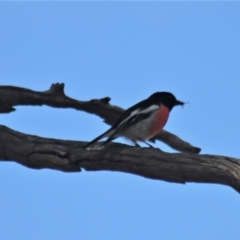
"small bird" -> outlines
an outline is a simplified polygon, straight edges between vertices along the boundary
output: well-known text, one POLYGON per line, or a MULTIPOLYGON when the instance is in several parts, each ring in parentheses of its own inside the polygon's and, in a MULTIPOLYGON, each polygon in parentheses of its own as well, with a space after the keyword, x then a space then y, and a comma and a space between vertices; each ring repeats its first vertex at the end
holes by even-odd
POLYGON ((140 146, 137 143, 138 141, 143 142, 150 147, 153 147, 145 141, 152 138, 158 133, 162 130, 168 120, 169 114, 173 107, 179 105, 183 106, 186 103, 177 100, 173 94, 168 92, 156 92, 146 99, 134 105, 123 112, 123 113, 113 126, 108 130, 87 144, 84 148, 88 148, 89 146, 103 138, 108 137, 108 139, 99 146, 102 146, 110 142, 116 138, 120 137, 124 137, 131 140, 136 146, 140 146))

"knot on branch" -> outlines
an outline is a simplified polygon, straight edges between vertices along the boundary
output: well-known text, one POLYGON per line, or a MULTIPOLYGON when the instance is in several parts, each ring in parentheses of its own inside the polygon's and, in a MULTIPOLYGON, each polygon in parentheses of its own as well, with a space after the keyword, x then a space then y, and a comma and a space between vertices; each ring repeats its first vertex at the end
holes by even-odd
POLYGON ((107 104, 109 104, 109 103, 111 99, 110 97, 107 97, 99 99, 100 102, 107 104))
POLYGON ((60 95, 65 96, 64 89, 65 84, 63 83, 54 83, 56 84, 52 84, 49 90, 45 91, 46 93, 54 95, 60 95))

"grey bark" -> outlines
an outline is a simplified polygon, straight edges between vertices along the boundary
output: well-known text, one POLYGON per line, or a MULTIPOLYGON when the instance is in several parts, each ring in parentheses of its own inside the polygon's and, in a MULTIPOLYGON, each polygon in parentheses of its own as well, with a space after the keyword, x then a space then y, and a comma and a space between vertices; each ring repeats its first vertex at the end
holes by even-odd
MULTIPOLYGON (((94 149, 89 151, 82 148, 87 142, 73 141, 67 141, 43 138, 17 132, 5 126, 0 125, 0 159, 3 161, 13 161, 34 169, 40 169, 47 168, 69 172, 81 171, 83 169, 90 171, 105 170, 125 172, 139 175, 144 177, 179 183, 195 182, 202 183, 215 183, 227 185, 240 192, 240 160, 228 157, 211 155, 199 155, 200 148, 195 147, 184 141, 173 134, 164 131, 155 138, 164 142, 173 148, 182 152, 180 153, 169 153, 163 152, 158 149, 132 147, 124 144, 115 143, 111 143, 101 150, 94 149)), ((122 112, 121 108, 109 104, 110 98, 104 98, 99 100, 83 101, 78 101, 67 97, 64 93, 64 84, 53 84, 50 89, 44 92, 38 92, 27 89, 9 86, 0 86, 0 113, 8 113, 15 110, 13 106, 24 105, 46 105, 54 107, 69 108, 73 108, 97 115, 104 119, 105 122, 111 125, 122 112)))

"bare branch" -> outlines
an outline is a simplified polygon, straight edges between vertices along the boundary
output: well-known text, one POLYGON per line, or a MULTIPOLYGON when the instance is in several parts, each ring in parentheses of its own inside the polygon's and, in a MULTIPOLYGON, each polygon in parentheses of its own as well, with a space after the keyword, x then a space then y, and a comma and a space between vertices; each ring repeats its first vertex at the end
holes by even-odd
POLYGON ((206 155, 202 155, 187 153, 180 153, 172 154, 163 152, 157 149, 142 148, 138 148, 116 143, 110 143, 107 147, 100 150, 94 150, 88 151, 82 148, 87 142, 68 141, 64 141, 53 139, 42 138, 17 132, 0 125, 0 158, 4 161, 14 161, 28 167, 37 169, 48 168, 69 172, 79 171, 83 169, 90 171, 103 170, 117 171, 130 173, 153 179, 157 179, 170 182, 183 183, 191 182, 206 183, 216 183, 230 186, 240 193, 240 160, 222 156, 206 155))
MULTIPOLYGON (((114 124, 118 117, 122 114, 123 110, 122 108, 115 106, 109 104, 110 98, 108 97, 100 99, 95 99, 88 101, 79 101, 66 96, 64 92, 64 84, 52 84, 49 90, 42 92, 34 91, 24 88, 9 86, 0 86, 0 113, 9 113, 15 110, 14 106, 27 105, 39 106, 43 105, 47 105, 52 107, 61 108, 72 108, 94 114, 102 118, 104 122, 110 125, 114 124)), ((159 140, 165 143, 174 149, 183 152, 195 153, 199 153, 202 149, 192 146, 192 145, 173 134, 163 130, 162 132, 157 135, 155 139, 159 140)))

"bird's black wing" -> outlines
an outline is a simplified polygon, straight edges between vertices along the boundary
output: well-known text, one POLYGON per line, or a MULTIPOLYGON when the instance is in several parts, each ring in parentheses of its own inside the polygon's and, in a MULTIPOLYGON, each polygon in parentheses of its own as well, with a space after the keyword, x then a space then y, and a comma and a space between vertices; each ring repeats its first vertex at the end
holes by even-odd
POLYGON ((118 128, 118 126, 122 124, 122 122, 126 120, 132 116, 133 116, 139 113, 144 110, 148 109, 150 106, 151 108, 151 106, 148 99, 146 99, 132 106, 123 112, 121 116, 120 116, 116 122, 112 127, 114 130, 114 128, 118 128))
POLYGON ((120 132, 125 130, 130 127, 144 120, 145 120, 151 116, 156 110, 153 111, 145 113, 140 113, 135 115, 131 117, 117 128, 114 133, 114 135, 120 132))
POLYGON ((151 113, 152 115, 156 110, 150 112, 137 114, 131 117, 117 128, 116 129, 115 128, 113 132, 105 142, 100 145, 102 146, 113 140, 117 137, 118 137, 119 133, 136 124, 150 117, 151 113))
POLYGON ((104 144, 111 141, 116 138, 116 135, 120 132, 126 129, 134 124, 143 120, 149 117, 150 114, 155 110, 159 108, 159 106, 157 105, 150 105, 149 99, 146 99, 134 105, 123 112, 123 113, 112 127, 108 130, 87 144, 87 145, 83 147, 86 148, 103 138, 109 136, 109 137, 104 143, 104 144))

